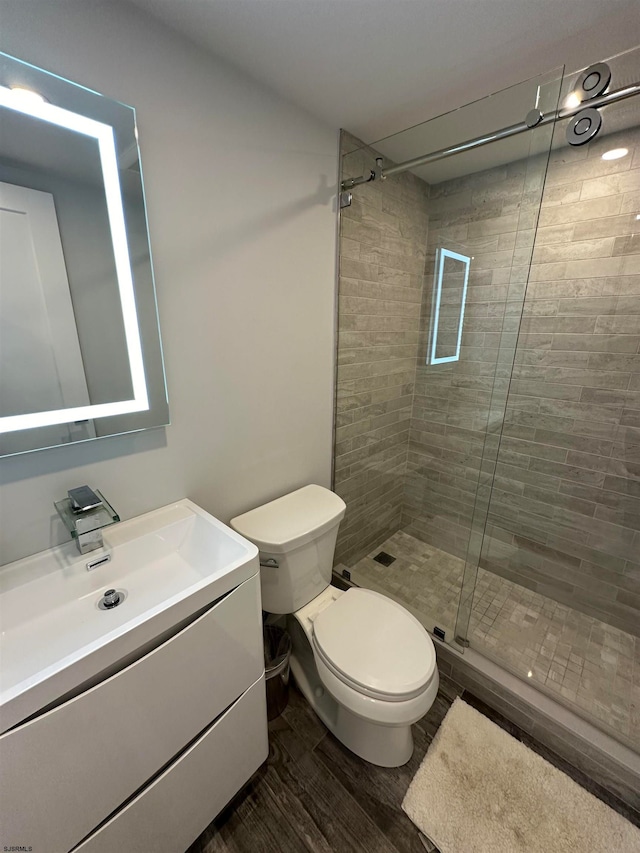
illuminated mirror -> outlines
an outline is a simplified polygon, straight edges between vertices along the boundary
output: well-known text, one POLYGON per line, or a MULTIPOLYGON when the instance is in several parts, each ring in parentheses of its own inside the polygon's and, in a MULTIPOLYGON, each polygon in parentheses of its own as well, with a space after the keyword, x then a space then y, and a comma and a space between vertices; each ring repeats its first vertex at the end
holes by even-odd
POLYGON ((134 109, 0 53, 0 456, 168 424, 168 411, 137 140, 134 109))
POLYGON ((453 362, 459 360, 468 280, 471 257, 440 246, 436 253, 432 306, 427 364, 439 364, 453 362))

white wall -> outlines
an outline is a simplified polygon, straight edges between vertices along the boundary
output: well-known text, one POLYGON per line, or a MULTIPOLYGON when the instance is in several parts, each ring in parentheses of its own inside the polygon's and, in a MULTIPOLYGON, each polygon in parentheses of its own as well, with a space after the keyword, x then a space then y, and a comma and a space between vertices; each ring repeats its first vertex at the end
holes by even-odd
POLYGON ((187 495, 225 521, 238 512, 311 481, 330 485, 332 428, 335 237, 335 187, 337 179, 337 133, 128 6, 115 2, 89 3, 78 0, 0 0, 0 49, 137 107, 137 113, 172 421, 168 428, 0 459, 0 558, 3 563, 40 550, 64 538, 51 502, 83 482, 103 490, 124 519, 187 495))

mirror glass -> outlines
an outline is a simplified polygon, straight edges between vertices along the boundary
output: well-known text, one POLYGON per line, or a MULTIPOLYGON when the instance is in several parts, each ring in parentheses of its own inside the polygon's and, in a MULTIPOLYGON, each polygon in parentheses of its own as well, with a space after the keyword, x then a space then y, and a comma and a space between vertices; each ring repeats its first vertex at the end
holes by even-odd
POLYGON ((435 364, 448 363, 459 360, 460 354, 465 305, 471 257, 444 247, 439 247, 436 251, 436 257, 434 277, 434 286, 427 364, 435 364))
POLYGON ((164 425, 169 418, 134 109, 9 56, 0 53, 0 456, 164 425))

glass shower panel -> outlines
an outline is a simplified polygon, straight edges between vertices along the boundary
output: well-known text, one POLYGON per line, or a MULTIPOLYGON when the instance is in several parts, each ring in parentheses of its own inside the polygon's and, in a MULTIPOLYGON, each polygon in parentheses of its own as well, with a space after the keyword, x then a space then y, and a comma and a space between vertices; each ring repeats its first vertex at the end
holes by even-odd
MULTIPOLYGON (((640 502, 640 97, 636 96, 600 109, 603 124, 596 138, 578 147, 567 144, 568 118, 556 124, 504 420, 495 461, 489 453, 482 465, 495 468, 467 636, 473 646, 638 749, 640 742, 640 502)), ((608 61, 612 72, 610 92, 640 81, 640 51, 632 51, 608 61)), ((566 77, 560 103, 567 103, 579 74, 566 77)))
MULTIPOLYGON (((334 488, 347 502, 347 512, 340 529, 335 558, 347 571, 400 528, 418 338, 427 223, 428 186, 411 173, 395 181, 366 183, 354 190, 351 206, 342 209, 340 221, 340 268, 334 472, 334 488)), ((375 167, 379 152, 344 132, 342 136, 342 177, 349 178, 362 175, 375 167)))
MULTIPOLYGON (((554 130, 554 122, 532 128, 526 136, 528 151, 524 158, 522 148, 514 148, 507 172, 521 182, 522 194, 516 210, 501 216, 489 225, 498 246, 513 246, 512 254, 497 254, 492 262, 499 264, 509 260, 508 266, 494 269, 488 291, 493 304, 489 309, 502 318, 500 335, 485 336, 481 358, 495 365, 492 384, 486 398, 486 408, 478 422, 478 427, 483 433, 483 443, 466 555, 462 587, 456 623, 456 639, 460 645, 467 647, 469 627, 491 499, 496 493, 496 470, 516 352, 540 211, 554 130)), ((537 108, 545 115, 553 114, 558 108, 563 76, 559 71, 553 73, 541 90, 537 108)), ((510 191, 502 186, 504 179, 497 171, 486 173, 487 185, 495 195, 510 191)), ((527 411, 528 400, 520 404, 527 411)), ((503 498, 509 501, 508 489, 503 498)), ((486 614, 477 614, 479 619, 486 614)))
MULTIPOLYGON (((452 643, 479 487, 487 488, 481 468, 489 439, 499 434, 497 392, 506 392, 521 307, 551 135, 548 126, 495 142, 354 189, 352 204, 341 213, 335 478, 334 487, 349 507, 337 542, 338 570, 360 585, 379 590, 406 605, 430 630, 452 643)), ((342 179, 364 175, 382 156, 384 168, 524 120, 530 109, 555 110, 561 74, 554 71, 367 147, 343 134, 342 179)))

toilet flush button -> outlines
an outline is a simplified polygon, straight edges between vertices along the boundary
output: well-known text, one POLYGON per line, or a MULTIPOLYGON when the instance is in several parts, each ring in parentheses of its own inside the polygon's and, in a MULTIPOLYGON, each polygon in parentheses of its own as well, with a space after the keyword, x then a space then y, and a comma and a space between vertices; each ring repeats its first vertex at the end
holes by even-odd
POLYGON ((324 694, 324 690, 321 686, 317 686, 314 691, 316 698, 321 698, 324 694))

